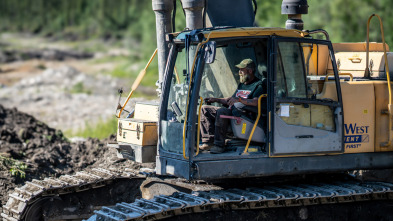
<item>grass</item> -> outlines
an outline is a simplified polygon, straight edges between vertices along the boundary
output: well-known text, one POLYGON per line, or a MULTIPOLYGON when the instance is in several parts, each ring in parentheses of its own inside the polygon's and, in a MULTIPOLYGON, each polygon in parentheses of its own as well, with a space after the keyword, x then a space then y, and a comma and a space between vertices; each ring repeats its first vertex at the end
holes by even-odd
MULTIPOLYGON (((132 79, 132 82, 136 79, 140 72, 144 68, 141 68, 137 70, 130 70, 129 65, 127 65, 121 64, 123 65, 119 65, 108 74, 112 76, 119 78, 127 78, 132 79)), ((152 64, 147 70, 145 75, 140 84, 140 85, 148 87, 157 87, 155 86, 157 79, 158 81, 158 68, 156 65, 152 64)))
POLYGON ((85 88, 83 82, 78 82, 77 84, 73 85, 69 92, 72 94, 74 94, 85 93, 90 95, 92 93, 91 90, 85 88))
POLYGON ((43 64, 38 64, 36 67, 37 69, 44 70, 46 69, 46 66, 43 64))
POLYGON ((105 56, 98 58, 93 59, 88 61, 90 65, 91 64, 94 65, 94 64, 107 63, 118 63, 128 61, 128 60, 127 56, 124 56, 120 55, 118 56, 105 56))
POLYGON ((129 71, 125 70, 128 69, 122 65, 119 65, 109 73, 112 77, 123 78, 129 78, 130 76, 130 75, 129 71))
MULTIPOLYGON (((133 94, 131 98, 131 100, 134 98, 144 98, 148 100, 154 100, 158 99, 158 98, 157 94, 148 94, 141 92, 138 91, 138 88, 133 94)), ((124 97, 125 97, 129 94, 127 92, 124 97)))
POLYGON ((71 131, 72 130, 65 131, 65 135, 68 137, 82 137, 87 138, 89 137, 103 139, 108 137, 112 134, 115 134, 117 131, 117 118, 113 117, 107 120, 108 121, 101 120, 96 124, 91 124, 87 122, 86 123, 86 127, 75 132, 71 131))
POLYGON ((64 41, 72 48, 72 49, 89 53, 104 52, 108 51, 109 49, 112 45, 111 45, 106 42, 107 43, 102 42, 102 40, 95 38, 93 38, 93 37, 87 40, 86 40, 71 42, 72 43, 64 41))
POLYGON ((14 176, 22 178, 25 178, 26 173, 25 172, 27 165, 22 162, 19 161, 11 158, 0 155, 0 169, 4 169, 8 170, 11 175, 14 176))
MULTIPOLYGON (((103 73, 116 78, 121 78, 126 80, 130 80, 132 84, 139 74, 143 69, 148 61, 148 59, 143 60, 132 58, 132 56, 105 56, 91 61, 90 60, 91 64, 108 63, 114 63, 115 67, 111 70, 103 73)), ((143 80, 141 81, 141 85, 147 87, 156 87, 155 84, 158 79, 158 67, 157 58, 154 59, 148 68, 143 80)))

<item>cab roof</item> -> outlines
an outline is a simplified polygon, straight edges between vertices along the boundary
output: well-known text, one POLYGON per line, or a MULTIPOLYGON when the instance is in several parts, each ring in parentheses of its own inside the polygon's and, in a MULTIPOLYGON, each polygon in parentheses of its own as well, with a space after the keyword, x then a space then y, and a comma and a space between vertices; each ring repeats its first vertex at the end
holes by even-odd
POLYGON ((301 38, 308 35, 309 33, 298 30, 293 29, 275 28, 252 27, 226 28, 221 28, 216 28, 201 29, 189 31, 174 33, 173 34, 176 40, 184 40, 186 35, 196 35, 202 33, 205 38, 209 39, 222 38, 241 37, 264 36, 271 36, 273 35, 287 37, 299 37, 301 38))

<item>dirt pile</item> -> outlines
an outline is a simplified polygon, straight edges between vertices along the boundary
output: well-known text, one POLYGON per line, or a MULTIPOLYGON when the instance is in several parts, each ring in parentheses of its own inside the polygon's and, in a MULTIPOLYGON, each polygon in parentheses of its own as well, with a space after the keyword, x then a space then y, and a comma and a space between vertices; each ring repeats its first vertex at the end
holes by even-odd
POLYGON ((25 180, 30 180, 34 178, 40 178, 44 176, 56 176, 67 173, 70 173, 77 169, 88 165, 94 163, 95 159, 100 153, 101 149, 93 146, 101 146, 98 140, 89 140, 89 142, 76 144, 70 144, 60 131, 49 127, 45 124, 37 120, 33 117, 27 114, 20 112, 16 109, 8 109, 0 105, 0 152, 3 157, 12 158, 25 163, 27 166, 25 179, 11 176, 6 166, 2 168, 0 180, 0 192, 2 204, 5 203, 7 196, 7 191, 13 189, 16 185, 24 183, 25 180), (85 156, 95 156, 89 158, 85 156))
POLYGON ((111 167, 122 168, 126 167, 131 168, 138 168, 141 166, 132 162, 119 160, 116 157, 116 152, 106 147, 105 144, 110 139, 115 140, 114 136, 102 141, 90 138, 80 142, 72 143, 65 138, 61 131, 52 128, 40 121, 36 120, 33 116, 20 112, 16 108, 10 109, 6 108, 0 105, 0 155, 9 159, 13 158, 27 165, 25 178, 21 178, 17 176, 11 176, 9 169, 5 166, 0 166, 0 200, 2 205, 6 203, 9 193, 17 186, 21 186, 27 181, 34 179, 41 179, 44 177, 57 177, 64 174, 70 174, 83 169, 89 166, 99 166, 105 168, 111 167))
POLYGON ((95 162, 95 159, 86 157, 88 155, 98 155, 102 149, 98 148, 104 145, 98 139, 90 139, 86 142, 71 144, 64 136, 61 131, 51 128, 42 122, 27 114, 17 111, 17 109, 7 109, 0 105, 0 151, 7 156, 25 162, 28 166, 28 176, 36 176, 38 173, 44 176, 49 174, 54 175, 62 173, 70 173, 77 169, 83 168, 95 162))

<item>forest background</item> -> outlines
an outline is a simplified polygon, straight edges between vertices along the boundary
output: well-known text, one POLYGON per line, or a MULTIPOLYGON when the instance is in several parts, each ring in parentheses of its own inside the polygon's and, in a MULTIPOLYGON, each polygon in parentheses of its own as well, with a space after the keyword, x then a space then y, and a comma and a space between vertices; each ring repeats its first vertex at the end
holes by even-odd
MULTIPOLYGON (((129 52, 124 56, 116 56, 107 58, 97 58, 93 61, 81 61, 92 67, 96 66, 100 63, 111 62, 115 64, 114 68, 104 73, 122 80, 124 84, 130 86, 146 63, 156 47, 155 13, 152 9, 152 0, 146 0, 8 0, 0 0, 0 35, 6 33, 26 33, 27 38, 33 38, 37 36, 47 41, 71 44, 74 50, 90 52, 96 54, 106 50, 120 48, 129 52)), ((393 19, 390 12, 393 7, 393 0, 308 0, 309 8, 308 16, 303 14, 304 28, 309 30, 318 29, 325 29, 329 34, 332 42, 365 42, 367 22, 370 15, 375 13, 381 16, 384 23, 386 42, 393 47, 393 19)), ((285 27, 286 15, 281 15, 281 0, 256 0, 258 8, 256 16, 257 25, 263 27, 285 27)), ((108 120, 99 121, 99 126, 87 124, 86 128, 76 132, 64 132, 68 137, 77 136, 85 137, 89 136, 103 138, 116 132, 117 120, 113 117, 108 120)), ((143 97, 149 99, 157 99, 155 91, 155 84, 158 78, 157 67, 157 59, 154 60, 141 84, 146 90, 141 92, 137 91, 133 97, 143 97)), ((182 31, 185 27, 185 20, 180 0, 176 0, 176 24, 175 31, 182 31)), ((371 23, 370 37, 371 41, 381 41, 378 19, 373 19, 371 23)), ((10 50, 9 45, 19 45, 19 38, 12 36, 0 43, 0 50, 10 50)), ((77 84, 71 93, 90 92, 83 89, 83 84, 77 84)), ((17 50, 29 50, 22 43, 17 50)), ((39 67, 44 69, 44 64, 39 67)))
MULTIPOLYGON (((133 43, 126 46, 131 50, 138 50, 138 54, 132 53, 136 60, 148 58, 156 46, 155 33, 155 16, 152 10, 152 2, 148 0, 62 0, 36 0, 30 1, 0 0, 0 32, 27 32, 39 35, 76 41, 82 39, 99 38, 109 40, 133 39, 133 43)), ((309 30, 322 28, 328 31, 333 42, 354 42, 365 41, 366 35, 366 25, 368 17, 374 13, 379 14, 384 22, 386 42, 392 44, 393 40, 391 9, 393 5, 393 0, 325 0, 321 1, 309 0, 309 14, 303 16, 305 28, 309 30)), ((286 16, 281 14, 281 0, 257 0, 258 9, 256 19, 258 26, 267 27, 285 27, 286 16)), ((176 14, 176 31, 183 30, 185 26, 184 15, 178 0, 176 14)), ((370 35, 372 41, 381 41, 379 26, 375 18, 372 23, 370 35)))

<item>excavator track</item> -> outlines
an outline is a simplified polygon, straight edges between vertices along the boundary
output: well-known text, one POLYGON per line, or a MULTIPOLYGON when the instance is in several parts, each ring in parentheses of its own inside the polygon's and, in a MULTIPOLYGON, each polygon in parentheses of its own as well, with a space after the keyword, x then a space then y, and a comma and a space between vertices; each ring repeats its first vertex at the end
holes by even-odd
POLYGON ((113 205, 120 200, 125 201, 132 202, 137 198, 141 197, 139 187, 147 175, 140 174, 138 170, 128 169, 127 168, 121 171, 101 168, 95 168, 90 170, 78 172, 73 175, 64 175, 57 178, 46 178, 43 180, 32 180, 20 188, 15 188, 14 192, 9 195, 10 197, 6 205, 3 206, 3 210, 1 217, 5 220, 15 221, 18 220, 66 220, 86 218, 90 217, 92 213, 95 209, 99 209, 103 205, 113 205))
MULTIPOLYGON (((210 212, 237 211, 243 216, 244 212, 278 208, 291 208, 320 205, 342 205, 346 203, 372 202, 393 200, 393 184, 381 182, 360 182, 352 180, 339 181, 328 183, 324 182, 296 184, 267 184, 257 188, 213 190, 207 191, 193 191, 192 193, 176 192, 169 196, 165 195, 157 195, 151 200, 141 199, 140 187, 147 177, 151 175, 142 173, 138 170, 130 169, 115 170, 96 168, 86 171, 79 172, 71 176, 65 175, 58 178, 46 178, 42 180, 34 180, 15 190, 6 204, 1 215, 4 220, 75 220, 88 219, 88 221, 101 220, 152 220, 178 218, 185 216, 192 216, 193 220, 198 220, 198 214, 204 215, 210 212)), ((212 219, 216 219, 215 215, 212 219)))
POLYGON ((344 203, 355 203, 371 201, 393 200, 393 184, 380 182, 363 182, 347 181, 343 182, 288 185, 266 186, 262 188, 251 188, 244 190, 239 189, 217 190, 205 192, 203 191, 194 192, 190 194, 180 192, 176 192, 169 196, 162 195, 156 196, 150 200, 138 199, 133 203, 119 203, 114 206, 108 207, 102 207, 102 209, 94 212, 94 215, 87 220, 90 221, 129 220, 155 220, 171 218, 175 218, 184 215, 228 210, 235 211, 258 210, 272 208, 292 207, 339 204, 344 205, 344 203))

